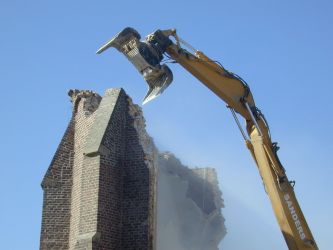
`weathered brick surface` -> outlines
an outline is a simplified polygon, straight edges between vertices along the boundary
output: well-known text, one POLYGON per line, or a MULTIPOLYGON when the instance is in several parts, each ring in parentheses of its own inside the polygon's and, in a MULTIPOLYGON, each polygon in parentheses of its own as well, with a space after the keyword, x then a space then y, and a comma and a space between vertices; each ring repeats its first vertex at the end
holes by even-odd
MULTIPOLYGON (((100 169, 101 173, 99 181, 99 204, 101 204, 98 213, 98 232, 105 232, 101 234, 100 245, 101 249, 127 249, 122 247, 121 235, 123 216, 124 212, 127 208, 122 206, 121 202, 123 198, 123 192, 125 183, 123 179, 124 173, 124 162, 125 157, 132 157, 126 152, 125 154, 126 136, 126 114, 128 109, 126 99, 127 97, 124 91, 107 91, 105 98, 106 100, 110 99, 110 102, 117 97, 117 101, 110 109, 112 113, 103 136, 100 151, 101 160, 100 169)), ((101 110, 105 110, 105 113, 108 113, 106 107, 101 107, 101 110)), ((108 101, 104 104, 107 105, 108 101)))
POLYGON ((72 166, 74 151, 74 122, 72 118, 53 159, 48 169, 42 182, 42 187, 44 191, 44 198, 42 218, 42 223, 40 245, 40 249, 68 249, 69 245, 70 215, 71 199, 72 177, 72 166))
POLYGON ((41 240, 40 249, 152 249, 153 222, 151 209, 154 195, 152 187, 154 182, 151 168, 148 168, 145 153, 139 141, 138 132, 134 127, 134 117, 129 114, 129 106, 128 97, 122 89, 112 89, 107 91, 102 101, 98 95, 90 91, 71 91, 71 95, 73 103, 73 117, 43 181, 44 198, 41 240))
POLYGON ((128 114, 126 128, 126 148, 125 150, 126 154, 132 157, 125 157, 124 166, 124 178, 123 180, 124 184, 123 188, 122 207, 127 209, 123 209, 123 216, 122 245, 123 249, 150 249, 151 247, 148 237, 149 229, 148 231, 149 208, 149 185, 150 187, 149 170, 145 162, 143 150, 139 142, 137 131, 133 126, 134 121, 132 117, 128 114), (138 238, 143 239, 140 241, 132 240, 138 238))
MULTIPOLYGON (((101 100, 100 96, 90 91, 73 91, 71 94, 72 103, 73 103, 74 116, 73 118, 75 122, 74 129, 74 144, 73 175, 73 183, 71 193, 72 198, 71 201, 71 215, 70 226, 69 249, 74 249, 76 243, 80 233, 82 217, 82 206, 84 207, 88 204, 97 206, 96 202, 87 203, 87 195, 84 191, 86 181, 85 174, 87 174, 87 167, 89 167, 89 163, 85 161, 85 158, 83 153, 88 134, 94 122, 98 107, 101 100)), ((93 228, 93 225, 89 226, 93 228)))

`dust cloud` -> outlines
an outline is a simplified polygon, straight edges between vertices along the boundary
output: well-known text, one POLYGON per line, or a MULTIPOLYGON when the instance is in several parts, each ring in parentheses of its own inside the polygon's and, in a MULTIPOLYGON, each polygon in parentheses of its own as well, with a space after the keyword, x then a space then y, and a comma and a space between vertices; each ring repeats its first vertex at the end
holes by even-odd
POLYGON ((157 195, 157 250, 219 250, 218 246, 220 242, 226 234, 226 229, 224 223, 224 219, 221 212, 223 205, 222 195, 219 189, 215 170, 211 168, 197 168, 191 169, 183 166, 179 160, 171 153, 160 153, 158 160, 157 195))

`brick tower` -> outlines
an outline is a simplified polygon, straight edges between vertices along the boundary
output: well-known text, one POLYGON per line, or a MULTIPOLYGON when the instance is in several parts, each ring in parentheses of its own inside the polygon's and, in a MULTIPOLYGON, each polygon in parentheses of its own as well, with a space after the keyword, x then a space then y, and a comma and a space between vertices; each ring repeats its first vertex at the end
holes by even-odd
POLYGON ((142 118, 141 110, 131 103, 130 99, 122 89, 108 89, 103 98, 94 92, 73 90, 69 92, 73 106, 73 114, 68 126, 42 182, 44 197, 40 249, 119 249, 136 249, 149 250, 154 248, 155 240, 155 207, 156 173, 154 165, 155 149, 145 147, 146 141, 151 139, 142 135, 136 125, 142 118))

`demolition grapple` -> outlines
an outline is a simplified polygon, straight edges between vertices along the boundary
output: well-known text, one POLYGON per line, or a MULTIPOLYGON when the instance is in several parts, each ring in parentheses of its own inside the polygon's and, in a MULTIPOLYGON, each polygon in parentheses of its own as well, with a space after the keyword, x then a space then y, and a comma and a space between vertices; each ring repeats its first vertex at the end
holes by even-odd
MULTIPOLYGON (((173 43, 165 33, 165 31, 158 30, 155 32, 149 35, 142 41, 140 41, 141 37, 139 33, 134 28, 127 27, 113 38, 101 47, 96 53, 99 54, 111 47, 113 47, 124 54, 127 58, 137 69, 143 76, 149 86, 148 92, 144 98, 143 103, 144 104, 155 98, 159 95, 169 86, 173 79, 172 71, 165 64, 161 64, 162 59, 167 47, 173 44, 173 43)), ((172 33, 172 30, 168 31, 172 33)))

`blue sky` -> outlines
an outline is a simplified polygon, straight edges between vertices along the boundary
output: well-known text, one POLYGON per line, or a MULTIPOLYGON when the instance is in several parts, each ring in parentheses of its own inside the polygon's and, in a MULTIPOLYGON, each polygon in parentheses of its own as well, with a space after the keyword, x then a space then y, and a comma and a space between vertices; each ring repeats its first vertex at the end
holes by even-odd
MULTIPOLYGON (((2 248, 10 250, 37 249, 39 244, 42 198, 40 183, 71 116, 71 105, 66 94, 69 88, 92 89, 102 94, 109 87, 123 87, 139 104, 147 90, 142 78, 123 56, 113 50, 98 56, 94 53, 102 44, 126 26, 135 27, 143 36, 157 29, 176 28, 181 37, 212 58, 220 61, 228 69, 242 76, 250 85, 258 106, 264 113, 270 125, 273 138, 281 147, 279 154, 290 179, 297 180, 295 189, 297 196, 320 249, 332 249, 333 197, 332 135, 333 115, 332 109, 333 29, 333 2, 320 0, 276 1, 268 0, 200 1, 51 1, 29 1, 1 0, 0 5, 0 82, 3 95, 0 100, 2 108, 0 156, 1 183, 0 233, 2 240, 2 248)), ((149 132, 160 149, 173 151, 185 164, 193 166, 210 166, 217 168, 226 206, 224 212, 228 233, 220 248, 229 250, 248 249, 286 249, 285 245, 255 166, 225 104, 189 74, 177 65, 171 65, 174 75, 174 82, 161 97, 143 107, 149 132)))

